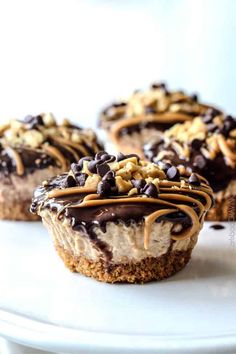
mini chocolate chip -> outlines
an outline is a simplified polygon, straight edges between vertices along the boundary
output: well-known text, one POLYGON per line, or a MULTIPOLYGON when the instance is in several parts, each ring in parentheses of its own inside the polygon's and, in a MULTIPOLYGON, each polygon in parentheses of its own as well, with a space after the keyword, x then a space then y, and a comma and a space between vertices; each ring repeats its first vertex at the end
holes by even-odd
POLYGON ((101 158, 102 161, 106 161, 108 163, 115 161, 116 159, 114 155, 104 154, 101 158))
POLYGON ((197 155, 196 157, 195 155, 194 162, 193 164, 200 169, 202 169, 206 166, 206 162, 205 158, 201 155, 197 155))
POLYGON ((85 183, 88 176, 86 173, 77 173, 75 176, 76 182, 77 182, 79 186, 84 186, 85 183))
POLYGON ((166 89, 166 84, 161 82, 159 83, 153 83, 151 86, 152 89, 161 89, 159 88, 163 89, 166 89))
POLYGON ((168 169, 171 168, 172 165, 170 163, 161 161, 158 161, 157 163, 158 165, 161 169, 162 170, 165 172, 167 172, 168 169))
POLYGON ((102 181, 107 181, 111 186, 115 186, 116 185, 115 178, 115 172, 110 170, 110 171, 106 173, 102 179, 102 181))
POLYGON ((228 116, 225 116, 224 120, 227 121, 228 121, 234 122, 236 120, 230 115, 226 115, 228 116))
POLYGON ((136 187, 138 190, 139 191, 145 187, 146 183, 147 182, 143 179, 132 179, 131 182, 135 189, 136 187))
POLYGON ((118 193, 118 189, 116 185, 115 186, 111 186, 110 193, 112 195, 117 195, 118 193))
POLYGON ((76 182, 75 178, 71 175, 67 175, 64 181, 63 186, 66 188, 74 187, 76 186, 76 182))
POLYGON ((117 155, 117 162, 119 162, 125 159, 127 157, 122 153, 120 151, 117 155))
POLYGON ((213 123, 211 123, 207 125, 208 132, 212 132, 216 131, 218 127, 216 127, 218 126, 213 123))
POLYGON ((90 156, 84 156, 86 157, 82 157, 79 161, 78 163, 81 169, 83 168, 83 165, 84 161, 90 161, 94 159, 90 156))
POLYGON ((178 170, 175 166, 173 166, 169 168, 166 173, 168 179, 174 181, 179 181, 180 177, 180 174, 178 170))
POLYGON ((191 98, 194 102, 198 102, 198 95, 197 94, 193 94, 191 97, 191 98))
POLYGON ((44 123, 43 118, 39 115, 35 117, 35 119, 38 125, 44 125, 44 123))
POLYGON ((144 193, 146 195, 150 197, 157 198, 158 196, 158 191, 156 187, 153 183, 149 183, 142 189, 142 193, 144 193))
POLYGON ((139 163, 140 157, 136 154, 129 154, 124 156, 126 157, 124 158, 129 158, 136 157, 139 163))
POLYGON ((201 147, 203 143, 203 141, 199 139, 194 139, 191 143, 191 147, 195 150, 200 150, 201 147))
POLYGON ((125 107, 127 104, 126 102, 116 102, 115 104, 114 102, 112 106, 115 108, 125 107))
POLYGON ((97 173, 97 167, 99 163, 97 163, 99 162, 95 160, 95 161, 93 160, 89 162, 88 165, 88 170, 92 173, 97 173))
POLYGON ((81 171, 81 165, 80 167, 78 163, 72 163, 71 165, 71 169, 74 174, 75 174, 81 171))
POLYGON ((209 108, 206 112, 206 115, 209 115, 213 118, 217 116, 217 114, 218 116, 220 112, 217 110, 213 108, 209 108))
POLYGON ((206 124, 208 124, 212 122, 213 117, 210 115, 204 115, 202 121, 206 124))
POLYGON ((189 178, 188 180, 189 184, 197 186, 200 186, 201 182, 197 175, 194 173, 192 173, 189 178))
POLYGON ((102 196, 109 195, 111 190, 111 187, 109 183, 105 180, 106 181, 102 180, 104 181, 99 182, 97 188, 97 193, 101 195, 102 196))
POLYGON ((23 123, 27 124, 27 125, 29 129, 33 129, 40 125, 44 125, 44 123, 42 117, 40 115, 36 116, 29 115, 27 116, 23 119, 23 123))
POLYGON ((106 173, 110 171, 110 169, 109 165, 105 162, 104 163, 97 165, 97 174, 98 172, 99 176, 103 177, 107 174, 106 173))
POLYGON ((115 177, 115 172, 111 170, 104 175, 103 180, 108 180, 116 178, 115 177))
POLYGON ((236 120, 231 116, 227 116, 224 120, 224 124, 222 128, 220 130, 219 128, 219 133, 223 134, 225 137, 228 136, 230 131, 236 128, 236 120))
POLYGON ((101 152, 96 153, 95 158, 95 160, 97 160, 101 159, 102 156, 107 154, 107 152, 103 151, 99 151, 101 152))

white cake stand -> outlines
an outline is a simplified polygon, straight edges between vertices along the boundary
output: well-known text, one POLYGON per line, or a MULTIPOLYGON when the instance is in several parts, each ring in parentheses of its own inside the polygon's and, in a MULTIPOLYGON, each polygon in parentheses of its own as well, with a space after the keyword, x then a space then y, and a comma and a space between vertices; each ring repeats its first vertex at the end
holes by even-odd
POLYGON ((39 349, 48 352, 95 354, 100 353, 146 353, 236 353, 236 347, 236 224, 227 223, 224 230, 214 231, 208 222, 202 230, 198 246, 193 255, 191 263, 182 271, 168 280, 141 285, 114 285, 104 284, 82 276, 70 273, 65 267, 55 252, 47 232, 40 223, 30 223, 0 222, 0 335, 9 341, 4 343, 3 354, 40 354, 39 349))

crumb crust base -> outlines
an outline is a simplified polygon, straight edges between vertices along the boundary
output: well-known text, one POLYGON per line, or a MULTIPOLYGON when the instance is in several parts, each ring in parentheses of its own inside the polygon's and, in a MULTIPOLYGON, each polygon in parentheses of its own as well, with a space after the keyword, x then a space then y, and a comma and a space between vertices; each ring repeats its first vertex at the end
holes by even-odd
POLYGON ((101 260, 94 262, 82 256, 74 256, 60 245, 56 243, 55 247, 59 255, 68 269, 73 272, 77 272, 86 276, 91 277, 99 281, 109 283, 144 283, 156 280, 161 280, 170 277, 185 267, 191 258, 192 248, 185 251, 172 251, 157 258, 151 257, 143 259, 142 261, 119 264, 106 263, 105 261, 101 260))

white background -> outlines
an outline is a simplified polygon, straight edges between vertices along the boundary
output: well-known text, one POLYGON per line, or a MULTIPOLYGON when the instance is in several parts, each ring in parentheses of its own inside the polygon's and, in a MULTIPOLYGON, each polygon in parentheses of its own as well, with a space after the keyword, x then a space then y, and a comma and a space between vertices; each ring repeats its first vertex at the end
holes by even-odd
POLYGON ((97 0, 0 0, 0 122, 11 117, 21 118, 28 114, 36 114, 43 111, 52 111, 58 118, 68 117, 84 126, 95 126, 98 113, 105 104, 117 98, 128 95, 134 89, 148 86, 151 81, 166 80, 171 88, 183 88, 190 92, 200 92, 203 100, 224 108, 228 113, 235 114, 236 110, 235 88, 236 76, 235 64, 236 60, 236 0, 144 0, 140 1, 122 0, 113 1, 97 0))
POLYGON ((148 86, 153 80, 166 80, 171 88, 183 88, 190 92, 199 91, 204 102, 215 103, 234 115, 236 109, 235 90, 236 72, 235 68, 236 58, 235 40, 236 34, 236 0, 151 0, 136 1, 122 0, 112 1, 86 0, 0 0, 0 122, 9 117, 21 118, 29 113, 36 114, 43 111, 53 111, 58 118, 69 117, 85 126, 95 126, 98 112, 107 102, 131 93, 134 89, 148 86))

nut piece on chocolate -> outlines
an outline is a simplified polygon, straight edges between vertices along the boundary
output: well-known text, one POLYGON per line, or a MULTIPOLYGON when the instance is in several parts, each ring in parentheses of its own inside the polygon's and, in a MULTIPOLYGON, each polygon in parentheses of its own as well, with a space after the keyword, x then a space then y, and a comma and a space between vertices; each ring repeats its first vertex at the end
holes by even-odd
POLYGON ((218 110, 211 108, 207 105, 199 102, 197 95, 189 95, 181 91, 170 91, 164 83, 154 83, 147 91, 135 91, 127 101, 112 104, 103 110, 100 116, 99 125, 108 132, 109 137, 110 137, 119 150, 125 151, 127 153, 136 151, 141 154, 142 152, 142 145, 161 135, 167 129, 173 126, 174 124, 191 120, 195 117, 205 113, 209 112, 207 119, 212 119, 213 115, 219 113, 218 110))
MULTIPOLYGON (((31 201, 33 189, 44 180, 64 171, 68 170, 71 163, 77 161, 82 157, 88 155, 94 155, 102 148, 96 136, 90 129, 82 129, 72 124, 67 120, 64 120, 62 124, 58 124, 52 114, 43 114, 35 116, 28 115, 23 120, 12 120, 0 127, 0 219, 27 220, 31 220, 37 218, 28 212, 31 201)), ((71 185, 71 179, 68 179, 67 184, 71 185)))
POLYGON ((217 221, 235 219, 236 215, 236 207, 235 209, 236 196, 236 119, 231 116, 224 116, 211 108, 203 115, 185 123, 181 124, 177 124, 163 134, 162 138, 144 146, 144 154, 150 160, 160 164, 166 164, 170 163, 177 167, 188 178, 191 185, 198 185, 198 179, 195 174, 199 174, 206 178, 214 191, 214 197, 216 201, 215 208, 212 208, 207 217, 210 220, 217 221))
POLYGON ((120 154, 114 156, 104 151, 100 151, 93 157, 86 157, 71 165, 69 172, 57 176, 45 182, 35 190, 31 211, 41 216, 44 224, 50 231, 57 251, 69 269, 105 282, 144 282, 166 278, 183 268, 189 260, 203 222, 205 214, 212 205, 212 191, 208 184, 201 176, 194 174, 189 179, 182 176, 178 169, 170 164, 159 165, 141 160, 137 154, 120 154))

